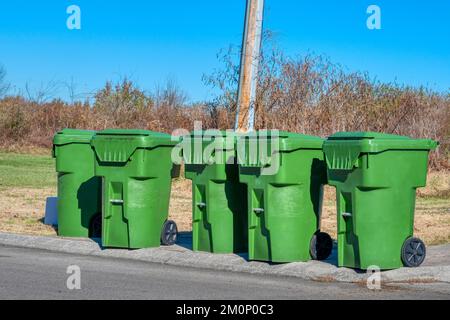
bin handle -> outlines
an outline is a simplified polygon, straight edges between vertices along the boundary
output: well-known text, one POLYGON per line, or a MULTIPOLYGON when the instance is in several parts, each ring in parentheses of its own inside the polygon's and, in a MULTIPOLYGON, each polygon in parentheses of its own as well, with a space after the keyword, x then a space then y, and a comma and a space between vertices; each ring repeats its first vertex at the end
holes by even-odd
POLYGON ((202 202, 196 204, 199 208, 199 209, 203 210, 202 209, 206 208, 206 203, 202 202))
POLYGON ((264 209, 262 208, 256 208, 253 210, 256 215, 259 215, 264 213, 264 209))
POLYGON ((250 228, 256 228, 258 224, 257 219, 260 215, 264 213, 264 209, 262 208, 255 208, 252 211, 251 215, 250 213, 250 228))
POLYGON ((206 209, 206 203, 201 202, 199 203, 195 203, 195 205, 193 209, 193 221, 197 221, 201 220, 201 212, 205 207, 206 209))
POLYGON ((341 213, 342 217, 347 218, 352 217, 352 213, 344 212, 341 213))

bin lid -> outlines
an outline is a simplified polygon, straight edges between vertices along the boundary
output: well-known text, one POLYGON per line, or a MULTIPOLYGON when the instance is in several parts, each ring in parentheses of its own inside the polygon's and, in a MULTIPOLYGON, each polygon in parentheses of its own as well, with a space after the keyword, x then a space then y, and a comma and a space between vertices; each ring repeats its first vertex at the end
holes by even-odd
POLYGON ((283 131, 267 130, 262 130, 253 133, 243 134, 241 135, 241 139, 256 139, 260 140, 270 139, 274 136, 279 138, 279 151, 291 151, 301 149, 322 149, 324 141, 324 139, 320 137, 302 134, 283 131))
POLYGON ((136 149, 143 149, 154 148, 162 146, 174 146, 179 143, 179 138, 173 139, 171 135, 163 133, 146 130, 112 129, 108 129, 97 132, 92 139, 91 144, 95 151, 100 161, 105 162, 127 162, 136 149))
POLYGON ((184 137, 185 140, 190 139, 194 142, 198 142, 198 140, 202 140, 203 147, 207 146, 214 142, 218 137, 224 139, 220 142, 222 142, 222 146, 220 147, 216 144, 216 150, 234 150, 236 141, 239 134, 235 132, 222 130, 206 130, 202 131, 192 131, 189 135, 184 137))
POLYGON ((223 164, 228 162, 229 158, 235 154, 236 139, 238 134, 232 131, 218 130, 199 130, 191 132, 187 135, 183 137, 183 144, 182 153, 185 164, 211 164, 216 163, 218 159, 217 157, 221 157, 220 160, 223 164), (209 156, 203 154, 207 148, 209 150, 211 159, 204 159, 209 156))
POLYGON ((405 136, 390 134, 371 132, 340 132, 334 134, 328 138, 324 145, 324 149, 331 148, 335 145, 344 146, 350 146, 354 148, 358 148, 360 152, 369 153, 377 153, 389 150, 433 150, 438 146, 438 142, 430 139, 415 139, 405 136))
POLYGON ((61 145, 71 144, 73 143, 88 144, 90 143, 93 136, 95 135, 96 131, 89 130, 67 129, 63 129, 55 134, 53 141, 53 144, 58 146, 61 145))
POLYGON ((141 139, 141 137, 146 137, 152 139, 162 139, 166 140, 167 139, 171 140, 171 135, 165 133, 150 131, 151 130, 133 129, 104 129, 106 130, 99 131, 95 134, 98 136, 115 136, 119 138, 123 137, 127 137, 141 139))

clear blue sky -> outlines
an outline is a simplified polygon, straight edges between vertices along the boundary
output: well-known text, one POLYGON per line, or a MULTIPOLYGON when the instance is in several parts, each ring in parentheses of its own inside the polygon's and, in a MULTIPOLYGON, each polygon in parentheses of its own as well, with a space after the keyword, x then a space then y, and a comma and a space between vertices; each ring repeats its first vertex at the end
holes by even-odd
MULTIPOLYGON (((174 79, 188 94, 191 100, 202 100, 210 98, 212 93, 201 81, 202 74, 207 73, 220 66, 215 53, 231 44, 241 44, 245 0, 204 0, 182 1, 145 0, 109 1, 83 0, 50 0, 30 1, 17 0, 0 2, 0 63, 7 68, 7 78, 17 90, 23 90, 27 82, 33 89, 49 81, 68 82, 73 78, 79 92, 88 92, 102 87, 106 80, 116 81, 127 74, 144 89, 150 90, 168 78, 174 79), (82 13, 82 30, 68 30, 66 26, 66 8, 73 3, 81 7, 82 13)), ((277 33, 280 46, 293 56, 311 51, 329 56, 332 61, 343 64, 350 70, 368 71, 371 76, 383 81, 395 81, 415 86, 426 85, 436 90, 447 92, 450 88, 450 1, 444 0, 350 0, 344 1, 266 0, 265 28, 277 33), (366 9, 371 4, 379 5, 382 11, 382 30, 369 31, 366 26, 366 9)), ((58 94, 67 99, 67 92, 62 90, 58 94)))

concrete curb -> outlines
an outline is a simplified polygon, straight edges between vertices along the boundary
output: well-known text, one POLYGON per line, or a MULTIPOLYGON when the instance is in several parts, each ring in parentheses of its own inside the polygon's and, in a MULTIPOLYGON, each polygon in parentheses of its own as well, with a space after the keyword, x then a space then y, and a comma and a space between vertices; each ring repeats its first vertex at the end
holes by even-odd
MULTIPOLYGON (((47 250, 72 254, 135 260, 177 266, 208 269, 219 271, 243 272, 252 274, 296 277, 301 279, 325 282, 332 282, 365 283, 369 275, 346 268, 337 268, 334 263, 336 259, 335 252, 329 260, 324 262, 314 261, 276 265, 260 262, 249 262, 243 257, 231 254, 227 255, 192 252, 186 248, 190 239, 184 239, 185 245, 131 251, 119 249, 103 249, 95 241, 87 239, 73 239, 0 233, 0 245, 47 250)), ((384 283, 420 283, 437 282, 450 283, 450 267, 445 260, 444 265, 428 266, 412 269, 405 268, 383 272, 381 278, 384 283)), ((436 252, 445 256, 448 251, 450 256, 450 246, 436 247, 436 252)))

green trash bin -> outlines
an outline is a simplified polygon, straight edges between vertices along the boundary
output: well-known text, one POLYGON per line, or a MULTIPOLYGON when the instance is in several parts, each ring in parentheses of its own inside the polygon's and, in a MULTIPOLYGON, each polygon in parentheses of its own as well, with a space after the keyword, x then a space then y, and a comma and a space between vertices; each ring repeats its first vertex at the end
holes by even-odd
POLYGON ((53 142, 53 157, 56 158, 56 169, 58 176, 58 202, 57 206, 58 210, 58 235, 66 237, 99 237, 100 235, 98 224, 100 220, 101 208, 101 180, 94 175, 94 161, 95 156, 90 144, 91 139, 95 132, 82 130, 65 129, 55 134, 53 142))
POLYGON ((235 143, 236 139, 235 134, 226 136, 221 131, 216 138, 209 135, 205 132, 194 132, 183 139, 185 170, 186 178, 192 180, 192 197, 193 201, 192 208, 193 250, 215 253, 242 253, 247 252, 247 232, 246 185, 239 183, 239 170, 236 161, 235 143), (205 153, 207 159, 203 157, 205 153), (210 157, 215 157, 211 161, 210 157))
POLYGON ((168 220, 168 214, 171 186, 171 173, 173 166, 171 159, 171 150, 178 142, 172 140, 170 135, 143 130, 105 130, 97 133, 93 138, 91 143, 96 155, 95 170, 95 175, 101 177, 103 182, 102 203, 103 209, 102 244, 106 247, 135 249, 157 247, 161 244, 170 245, 176 241, 177 229, 175 223, 168 220))
POLYGON ((329 184, 336 187, 338 224, 338 266, 365 269, 375 266, 381 269, 393 269, 405 266, 414 267, 420 265, 425 258, 426 251, 424 243, 419 239, 413 237, 416 188, 425 186, 429 152, 438 146, 434 140, 415 140, 408 137, 370 132, 351 132, 347 133, 338 133, 330 137, 324 144, 329 184))
POLYGON ((323 192, 323 187, 326 183, 326 168, 322 151, 323 139, 316 137, 285 132, 261 131, 240 138, 237 146, 240 169, 240 181, 248 186, 249 259, 280 263, 300 261, 307 261, 311 259, 325 260, 331 253, 333 243, 331 238, 328 234, 320 232, 320 220, 323 192))

